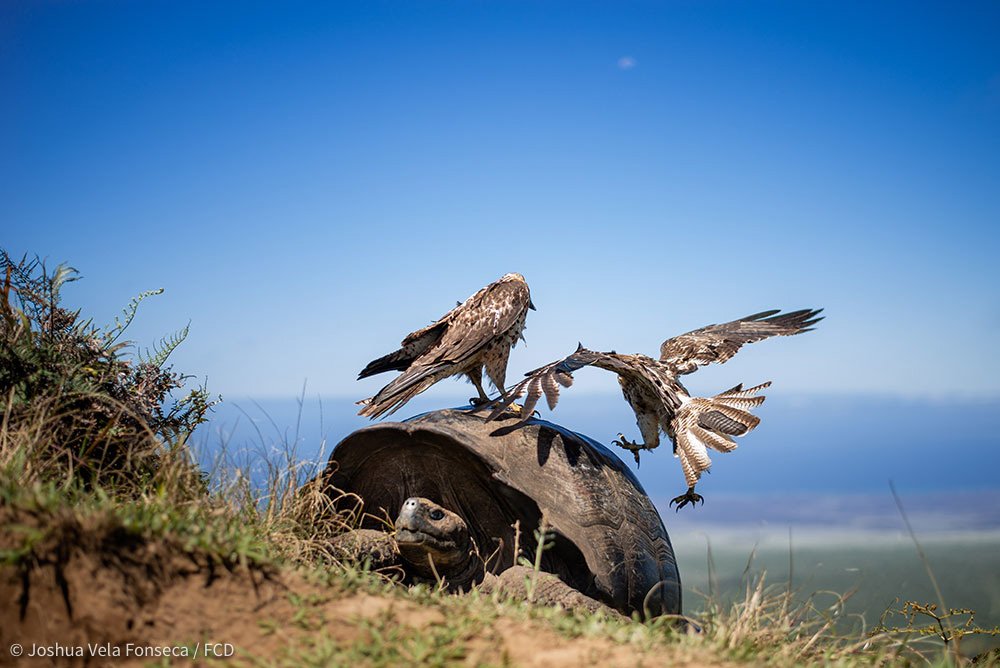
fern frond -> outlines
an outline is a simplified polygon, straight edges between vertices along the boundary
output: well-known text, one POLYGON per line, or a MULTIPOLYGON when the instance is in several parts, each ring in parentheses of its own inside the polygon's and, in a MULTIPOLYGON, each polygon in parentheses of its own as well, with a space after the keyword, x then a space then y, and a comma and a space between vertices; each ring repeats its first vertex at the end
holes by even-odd
POLYGON ((122 318, 116 316, 114 325, 109 328, 104 334, 105 339, 108 343, 112 343, 117 340, 133 320, 135 316, 140 303, 148 297, 158 295, 164 293, 164 288, 146 291, 142 292, 132 299, 127 306, 122 311, 122 318))
POLYGON ((51 289, 54 295, 58 295, 61 288, 66 283, 79 280, 80 276, 78 271, 71 266, 61 263, 55 269, 50 278, 50 283, 51 289))
POLYGON ((153 347, 151 356, 149 350, 147 350, 145 359, 140 355, 140 362, 151 364, 156 367, 162 367, 171 353, 185 340, 189 331, 190 321, 185 327, 171 335, 163 337, 158 344, 153 347))

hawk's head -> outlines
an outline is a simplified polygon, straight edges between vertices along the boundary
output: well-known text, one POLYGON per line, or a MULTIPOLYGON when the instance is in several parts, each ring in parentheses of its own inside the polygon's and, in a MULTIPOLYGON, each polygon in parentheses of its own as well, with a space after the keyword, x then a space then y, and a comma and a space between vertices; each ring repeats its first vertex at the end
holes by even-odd
MULTIPOLYGON (((520 283, 527 289, 527 283, 523 275, 516 273, 507 273, 500 278, 496 283, 520 283)), ((532 310, 537 310, 529 296, 528 308, 532 310)))

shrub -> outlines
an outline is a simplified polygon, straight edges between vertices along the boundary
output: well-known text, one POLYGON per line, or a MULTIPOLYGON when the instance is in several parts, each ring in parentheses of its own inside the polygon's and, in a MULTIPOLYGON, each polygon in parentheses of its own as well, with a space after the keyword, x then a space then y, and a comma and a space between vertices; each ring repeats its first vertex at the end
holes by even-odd
POLYGON ((147 354, 126 355, 131 344, 121 339, 143 300, 163 290, 144 292, 133 299, 113 325, 103 329, 61 305, 61 289, 79 277, 75 269, 62 264, 50 272, 39 258, 16 261, 0 248, 0 274, 4 278, 0 294, 0 396, 3 402, 3 436, 0 440, 0 464, 20 466, 19 479, 75 480, 86 486, 133 489, 161 473, 167 460, 186 460, 185 440, 195 427, 205 421, 214 402, 204 386, 191 390, 179 400, 172 399, 172 393, 183 386, 187 378, 165 365, 170 353, 186 338, 188 327, 164 339, 147 354))

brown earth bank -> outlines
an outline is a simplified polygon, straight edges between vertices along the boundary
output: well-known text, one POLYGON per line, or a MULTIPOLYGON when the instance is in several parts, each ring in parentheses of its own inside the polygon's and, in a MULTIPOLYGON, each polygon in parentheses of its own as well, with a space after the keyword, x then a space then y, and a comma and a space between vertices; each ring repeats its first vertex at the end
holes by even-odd
MULTIPOLYGON (((141 539, 110 522, 67 515, 60 518, 45 517, 45 527, 31 513, 0 510, 0 550, 25 549, 25 535, 38 537, 18 566, 0 566, 0 665, 54 666, 191 665, 412 665, 623 666, 656 665, 707 666, 728 664, 708 650, 689 645, 651 648, 600 637, 566 637, 545 621, 490 610, 484 619, 456 620, 454 606, 411 599, 391 591, 369 592, 362 587, 318 583, 300 573, 220 561, 185 549, 178 542, 165 539, 141 539), (10 655, 14 643, 23 647, 20 658, 10 655)), ((490 599, 481 599, 481 607, 491 607, 490 599)))

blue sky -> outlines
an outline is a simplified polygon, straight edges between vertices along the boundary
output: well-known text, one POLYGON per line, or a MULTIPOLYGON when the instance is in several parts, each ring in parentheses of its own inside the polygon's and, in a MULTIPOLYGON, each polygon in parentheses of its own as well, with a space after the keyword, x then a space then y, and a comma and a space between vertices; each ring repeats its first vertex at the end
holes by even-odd
MULTIPOLYGON (((66 291, 67 301, 106 323, 140 290, 165 287, 166 294, 146 304, 130 335, 143 346, 191 321, 191 335, 173 361, 228 397, 291 397, 308 378, 310 392, 329 397, 367 397, 389 378, 354 381, 360 367, 507 270, 525 274, 539 309, 528 317, 527 346, 514 351, 510 377, 570 352, 580 340, 592 348, 653 353, 666 336, 772 307, 826 306, 828 318, 814 334, 756 345, 725 366, 701 371, 689 385, 702 393, 772 379, 772 394, 876 394, 935 400, 1000 395, 1000 308, 995 271, 1000 235, 1000 7, 994 3, 435 2, 269 3, 171 2, 4 2, 0 15, 0 246, 74 264, 86 278, 66 291)), ((596 370, 579 373, 579 393, 616 392, 613 378, 596 370)), ((452 382, 430 391, 443 400, 470 396, 471 386, 452 382)))

